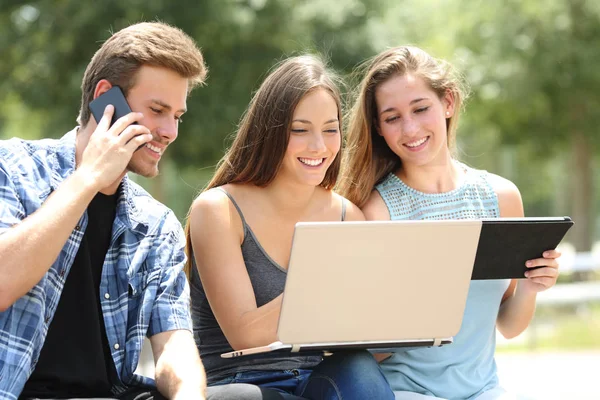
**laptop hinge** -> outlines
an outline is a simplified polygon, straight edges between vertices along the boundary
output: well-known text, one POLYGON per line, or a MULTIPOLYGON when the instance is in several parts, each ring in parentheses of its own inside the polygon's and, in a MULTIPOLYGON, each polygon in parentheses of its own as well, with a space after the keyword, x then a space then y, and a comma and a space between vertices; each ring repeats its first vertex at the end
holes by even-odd
POLYGON ((438 347, 442 345, 442 339, 436 338, 434 338, 434 341, 433 346, 434 346, 438 347))
POLYGON ((300 351, 300 347, 302 346, 298 345, 294 344, 296 345, 292 345, 291 350, 291 352, 298 352, 300 351))

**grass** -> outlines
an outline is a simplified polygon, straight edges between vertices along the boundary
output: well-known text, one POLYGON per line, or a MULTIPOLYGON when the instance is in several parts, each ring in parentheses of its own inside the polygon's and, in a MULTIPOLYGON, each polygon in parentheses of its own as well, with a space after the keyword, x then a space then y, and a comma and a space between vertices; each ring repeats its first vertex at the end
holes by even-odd
POLYGON ((576 306, 554 307, 538 307, 535 317, 529 327, 518 338, 508 341, 499 338, 497 352, 536 351, 566 351, 600 349, 600 304, 594 303, 589 303, 576 306))

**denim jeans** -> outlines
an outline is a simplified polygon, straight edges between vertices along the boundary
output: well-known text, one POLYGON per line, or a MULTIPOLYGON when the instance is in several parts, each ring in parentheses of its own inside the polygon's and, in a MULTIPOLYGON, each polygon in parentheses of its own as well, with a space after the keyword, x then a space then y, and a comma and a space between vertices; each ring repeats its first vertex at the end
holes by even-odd
POLYGON ((253 384, 265 389, 278 391, 285 399, 337 400, 394 399, 394 394, 378 365, 370 353, 366 351, 344 351, 325 358, 319 365, 310 370, 262 371, 249 371, 237 373, 210 386, 238 383, 253 384))

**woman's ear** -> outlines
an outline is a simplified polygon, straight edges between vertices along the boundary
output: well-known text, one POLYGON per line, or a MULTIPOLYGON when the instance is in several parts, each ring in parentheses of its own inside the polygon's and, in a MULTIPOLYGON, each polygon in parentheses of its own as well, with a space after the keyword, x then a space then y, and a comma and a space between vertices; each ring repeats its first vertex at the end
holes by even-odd
POLYGON ((455 99, 454 95, 451 91, 447 90, 442 100, 442 103, 444 107, 444 110, 445 118, 450 118, 454 115, 455 109, 455 99))

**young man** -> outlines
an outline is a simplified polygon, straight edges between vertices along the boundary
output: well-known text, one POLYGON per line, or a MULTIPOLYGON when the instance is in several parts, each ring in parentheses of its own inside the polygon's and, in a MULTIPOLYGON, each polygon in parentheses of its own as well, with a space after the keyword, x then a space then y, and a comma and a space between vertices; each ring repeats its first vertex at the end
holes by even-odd
POLYGON ((140 398, 203 399, 205 389, 204 371, 190 331, 189 291, 183 271, 185 236, 175 215, 125 176, 128 171, 147 177, 156 176, 162 152, 177 138, 179 121, 186 108, 186 98, 192 88, 203 82, 206 72, 202 55, 192 39, 180 30, 162 23, 139 23, 113 34, 92 58, 83 78, 79 126, 58 140, 27 141, 15 139, 0 142, 0 399, 85 397, 140 398), (115 85, 121 87, 133 112, 121 118, 109 128, 113 110, 109 105, 98 125, 90 114, 89 103, 115 85), (156 366, 156 393, 153 380, 134 375, 145 334, 150 338, 156 366))

